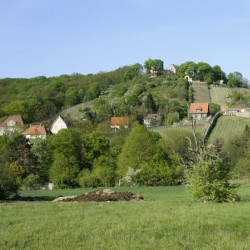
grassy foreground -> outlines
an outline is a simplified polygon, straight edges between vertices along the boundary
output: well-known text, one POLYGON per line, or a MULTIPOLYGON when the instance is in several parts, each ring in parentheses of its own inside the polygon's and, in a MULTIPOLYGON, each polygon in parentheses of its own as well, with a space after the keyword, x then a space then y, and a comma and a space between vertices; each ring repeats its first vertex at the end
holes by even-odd
MULTIPOLYGON (((74 203, 54 203, 49 201, 0 203, 0 249, 104 249, 203 249, 249 249, 250 243, 250 184, 246 184, 238 189, 242 199, 240 203, 219 204, 199 203, 190 199, 187 194, 186 187, 122 188, 116 188, 117 192, 127 190, 143 195, 145 200, 140 202, 112 202, 98 203, 94 202, 74 203)), ((72 195, 82 194, 87 189, 78 189, 76 190, 63 190, 24 192, 24 196, 33 195, 43 197, 51 197, 61 195, 72 195)))

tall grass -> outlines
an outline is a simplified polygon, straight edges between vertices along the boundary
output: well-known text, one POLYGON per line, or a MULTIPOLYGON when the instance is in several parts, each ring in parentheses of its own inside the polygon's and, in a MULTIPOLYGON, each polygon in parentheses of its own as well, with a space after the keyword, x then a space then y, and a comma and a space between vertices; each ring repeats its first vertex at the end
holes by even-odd
MULTIPOLYGON (((250 185, 245 185, 238 191, 244 200, 238 203, 221 204, 199 203, 188 198, 186 187, 176 187, 130 188, 129 191, 142 194, 146 200, 140 202, 110 202, 100 203, 92 202, 74 203, 28 202, 0 203, 0 249, 138 249, 248 249, 250 242, 250 229, 249 225, 250 215, 250 185)), ((55 196, 59 193, 64 194, 78 194, 87 190, 61 190, 36 192, 35 195, 46 196, 55 196)), ((35 194, 25 192, 26 196, 35 194)))
POLYGON ((201 102, 205 102, 209 103, 210 101, 210 95, 209 90, 207 84, 203 83, 194 83, 192 84, 193 90, 193 102, 197 103, 201 102))

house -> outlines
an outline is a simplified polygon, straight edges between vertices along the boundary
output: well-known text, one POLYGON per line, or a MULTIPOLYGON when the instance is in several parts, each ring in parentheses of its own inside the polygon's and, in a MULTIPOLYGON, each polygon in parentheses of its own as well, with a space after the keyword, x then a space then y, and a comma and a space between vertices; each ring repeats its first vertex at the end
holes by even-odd
POLYGON ((19 115, 12 115, 14 116, 10 116, 4 121, 0 124, 0 136, 5 134, 9 134, 14 132, 16 131, 20 131, 20 133, 24 124, 22 117, 19 115))
POLYGON ((172 74, 176 74, 177 72, 177 66, 173 64, 170 64, 168 68, 168 72, 169 70, 172 74))
POLYGON ((161 118, 159 114, 148 114, 145 118, 144 116, 143 122, 146 127, 151 127, 156 125, 157 123, 161 118))
POLYGON ((43 125, 39 124, 40 125, 30 125, 30 127, 28 128, 22 133, 26 139, 34 139, 39 138, 46 139, 46 138, 50 133, 48 129, 43 125))
POLYGON ((50 130, 52 133, 53 134, 57 134, 60 130, 64 129, 67 129, 68 127, 64 119, 59 115, 53 123, 50 130))
POLYGON ((111 120, 111 128, 120 128, 122 125, 124 128, 128 128, 129 124, 129 118, 127 117, 112 117, 111 120))
POLYGON ((241 112, 241 108, 225 108, 224 114, 227 115, 235 116, 236 114, 241 112))
POLYGON ((224 113, 224 115, 228 115, 233 116, 243 117, 250 118, 250 108, 225 108, 224 113))
POLYGON ((195 119, 207 118, 206 117, 208 116, 209 112, 209 107, 208 103, 191 103, 189 107, 189 112, 188 110, 189 116, 190 116, 195 119))

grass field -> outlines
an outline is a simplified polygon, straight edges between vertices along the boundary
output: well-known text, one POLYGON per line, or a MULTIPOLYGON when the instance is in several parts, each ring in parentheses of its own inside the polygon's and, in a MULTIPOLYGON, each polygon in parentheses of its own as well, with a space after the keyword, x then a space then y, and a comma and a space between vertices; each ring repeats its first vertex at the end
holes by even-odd
POLYGON ((226 97, 230 94, 232 90, 228 88, 222 87, 217 87, 211 86, 210 89, 211 102, 215 103, 220 105, 222 109, 226 108, 227 106, 226 97))
MULTIPOLYGON (((177 127, 156 127, 150 130, 151 131, 157 132, 164 138, 168 138, 169 136, 173 136, 177 134, 180 135, 186 136, 188 132, 189 133, 192 133, 192 126, 181 126, 177 127)), ((197 125, 196 127, 196 131, 202 135, 203 135, 208 125, 204 123, 205 124, 197 125)))
POLYGON ((250 94, 250 89, 242 88, 228 88, 216 86, 211 86, 210 89, 211 102, 215 103, 220 105, 222 109, 226 108, 228 106, 226 101, 227 97, 230 93, 235 90, 236 91, 246 92, 250 94))
POLYGON ((207 85, 204 83, 194 83, 192 84, 193 90, 193 102, 197 103, 201 102, 205 102, 209 103, 210 101, 210 95, 207 85))
MULTIPOLYGON (((249 249, 250 243, 250 229, 249 225, 250 215, 250 185, 246 184, 238 189, 243 201, 237 203, 221 204, 200 203, 190 199, 185 186, 175 187, 155 187, 129 188, 115 189, 119 191, 128 190, 143 195, 146 200, 139 202, 112 202, 98 203, 94 202, 74 203, 31 202, 0 203, 0 249, 99 249, 103 250, 108 249, 180 249, 249 249)), ((50 196, 79 194, 86 191, 82 189, 62 190, 26 192, 22 195, 34 195, 42 197, 50 196)))
POLYGON ((232 138, 236 135, 240 135, 243 132, 246 125, 250 126, 250 120, 249 118, 245 118, 233 116, 221 116, 218 120, 210 136, 208 141, 211 143, 215 141, 216 138, 221 138, 226 142, 232 138))

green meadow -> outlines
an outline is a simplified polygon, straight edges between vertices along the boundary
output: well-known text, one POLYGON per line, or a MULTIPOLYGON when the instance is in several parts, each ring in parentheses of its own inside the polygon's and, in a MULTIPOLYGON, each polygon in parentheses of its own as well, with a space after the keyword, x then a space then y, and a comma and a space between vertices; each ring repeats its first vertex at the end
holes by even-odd
POLYGON ((59 195, 76 195, 84 193, 87 189, 25 191, 20 194, 24 196, 31 196, 46 200, 29 202, 20 201, 16 202, 0 202, 0 249, 110 249, 211 249, 249 249, 250 243, 250 184, 243 184, 238 191, 242 200, 236 203, 228 203, 218 204, 197 202, 189 198, 187 187, 183 186, 173 187, 148 187, 116 188, 115 191, 130 191, 144 196, 144 201, 118 202, 107 202, 101 203, 93 202, 71 203, 55 203, 48 200, 59 195))

